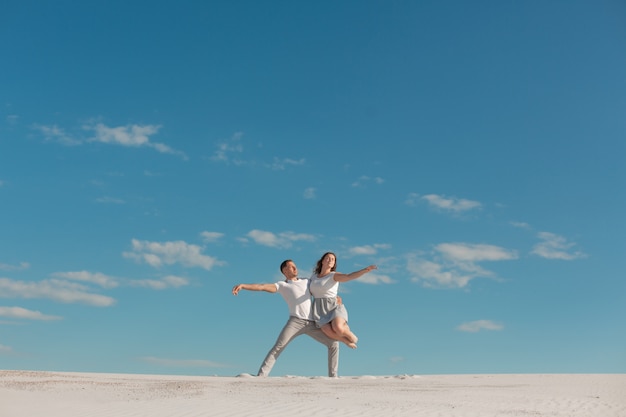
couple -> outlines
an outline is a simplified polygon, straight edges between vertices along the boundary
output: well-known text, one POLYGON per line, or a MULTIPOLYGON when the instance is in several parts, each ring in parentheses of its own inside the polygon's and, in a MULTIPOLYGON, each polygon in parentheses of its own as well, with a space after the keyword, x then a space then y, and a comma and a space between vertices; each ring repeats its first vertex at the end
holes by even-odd
POLYGON ((274 293, 279 292, 288 304, 290 316, 272 348, 268 353, 259 370, 258 376, 268 376, 276 360, 288 344, 296 337, 302 334, 306 334, 328 347, 328 376, 337 377, 339 345, 337 341, 343 342, 351 348, 356 348, 357 337, 351 332, 347 322, 348 316, 346 310, 337 294, 339 282, 346 282, 358 278, 377 267, 373 264, 361 270, 346 274, 336 272, 336 257, 334 253, 328 251, 318 260, 313 274, 310 279, 298 278, 298 270, 293 260, 286 260, 280 265, 280 269, 286 279, 272 284, 239 284, 233 287, 232 292, 236 296, 240 290, 263 291, 274 293), (315 298, 312 304, 311 295, 315 298))

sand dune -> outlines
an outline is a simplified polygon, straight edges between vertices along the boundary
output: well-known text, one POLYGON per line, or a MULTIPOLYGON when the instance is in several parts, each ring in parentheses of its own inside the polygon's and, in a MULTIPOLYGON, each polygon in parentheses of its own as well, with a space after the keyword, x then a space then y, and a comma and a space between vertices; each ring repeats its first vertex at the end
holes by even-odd
POLYGON ((229 416, 234 417, 265 416, 290 417, 323 416, 347 417, 390 416, 448 416, 471 417, 475 416, 626 417, 626 374, 573 374, 469 375, 428 375, 366 376, 333 378, 292 376, 260 378, 245 374, 234 377, 208 377, 18 371, 0 371, 0 417, 161 417, 229 416))

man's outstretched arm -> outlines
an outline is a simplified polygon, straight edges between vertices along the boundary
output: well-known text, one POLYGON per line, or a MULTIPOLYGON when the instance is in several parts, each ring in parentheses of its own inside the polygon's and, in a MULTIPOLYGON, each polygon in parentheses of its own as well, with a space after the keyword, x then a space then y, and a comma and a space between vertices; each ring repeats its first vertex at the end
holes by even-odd
POLYGON ((243 289, 243 290, 256 291, 263 291, 271 293, 277 292, 276 285, 274 284, 238 284, 233 287, 232 292, 233 295, 238 295, 239 291, 243 289))

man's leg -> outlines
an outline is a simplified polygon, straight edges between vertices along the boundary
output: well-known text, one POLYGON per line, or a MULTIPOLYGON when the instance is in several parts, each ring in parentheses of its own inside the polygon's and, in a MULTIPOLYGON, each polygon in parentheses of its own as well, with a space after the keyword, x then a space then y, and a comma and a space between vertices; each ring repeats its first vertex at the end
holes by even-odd
POLYGON ((268 376, 276 360, 280 355, 283 349, 296 337, 303 333, 306 327, 308 322, 305 320, 293 317, 290 317, 278 337, 275 343, 266 356, 258 372, 258 376, 268 376))
POLYGON ((339 342, 330 338, 320 329, 316 327, 314 323, 310 323, 312 324, 306 328, 306 334, 313 338, 317 341, 327 346, 328 350, 328 377, 337 377, 338 375, 339 344, 339 342))

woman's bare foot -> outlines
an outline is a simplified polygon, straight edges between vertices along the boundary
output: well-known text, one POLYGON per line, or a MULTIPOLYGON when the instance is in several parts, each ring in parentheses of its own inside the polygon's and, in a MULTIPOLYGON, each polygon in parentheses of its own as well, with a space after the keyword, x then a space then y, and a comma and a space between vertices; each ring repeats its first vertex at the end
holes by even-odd
POLYGON ((356 343, 346 343, 346 345, 352 349, 356 349, 357 347, 356 343))

